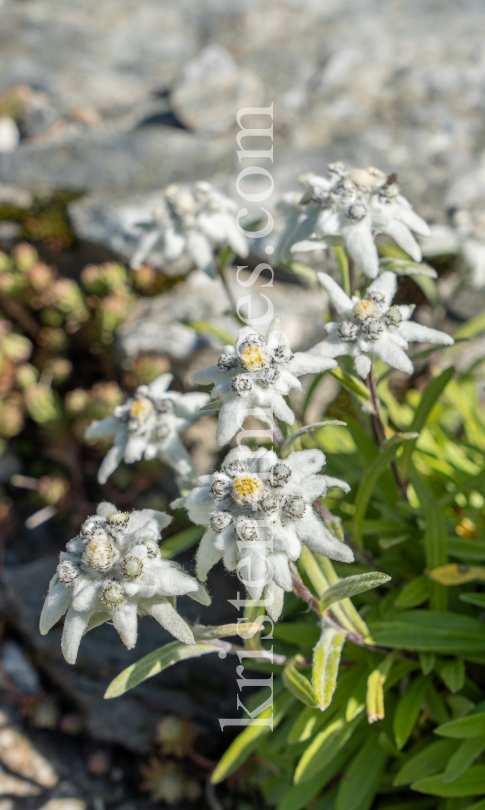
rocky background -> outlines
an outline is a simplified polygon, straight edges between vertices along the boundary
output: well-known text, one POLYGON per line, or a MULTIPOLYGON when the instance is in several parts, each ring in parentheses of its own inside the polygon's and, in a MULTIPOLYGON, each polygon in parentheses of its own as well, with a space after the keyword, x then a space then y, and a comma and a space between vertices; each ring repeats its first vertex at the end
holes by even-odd
MULTIPOLYGON (((343 160, 362 167, 371 164, 399 174, 403 191, 430 222, 444 222, 447 207, 485 200, 485 12, 482 0, 205 0, 71 0, 0 0, 0 247, 8 252, 20 238, 35 243, 42 260, 74 280, 91 263, 129 259, 159 190, 168 183, 206 179, 233 194, 238 171, 235 112, 245 106, 274 104, 274 207, 281 193, 296 187, 296 177, 307 170, 323 171, 328 161, 343 160)), ((140 810, 149 804, 149 790, 138 791, 150 756, 157 752, 154 781, 166 785, 159 799, 204 807, 254 807, 211 795, 196 797, 205 773, 227 742, 218 736, 216 717, 235 715, 235 678, 218 658, 179 665, 118 701, 106 703, 101 697, 109 680, 133 660, 106 626, 91 633, 83 643, 80 665, 73 670, 61 660, 58 631, 41 640, 37 630, 38 615, 57 552, 65 543, 70 521, 45 523, 32 530, 23 526, 37 508, 26 497, 15 519, 3 511, 2 646, 0 660, 0 810, 140 810), (175 714, 190 720, 197 744, 185 748, 184 780, 196 786, 181 799, 163 763, 177 761, 169 744, 161 742, 157 724, 175 714)), ((128 385, 144 357, 158 356, 161 371, 171 367, 181 387, 219 344, 218 332, 235 330, 225 313, 226 301, 214 295, 213 283, 197 272, 180 279, 187 267, 164 268, 165 276, 123 310, 124 323, 111 347, 120 385, 128 385), (201 319, 213 327, 203 336, 189 325, 201 319)), ((321 338, 322 304, 310 290, 280 270, 271 296, 294 348, 304 348, 321 338)), ((190 438, 201 473, 216 463, 213 422, 208 418, 190 438)), ((0 470, 7 500, 12 498, 11 477, 32 474, 18 452, 3 455, 0 470)), ((441 316, 461 319, 479 312, 484 300, 464 289, 441 316)), ((136 658, 168 640, 152 625, 144 627, 136 658)), ((220 604, 204 615, 205 624, 235 619, 220 604)), ((234 581, 222 576, 214 583, 228 600, 234 589, 234 581)), ((439 282, 449 299, 455 283, 448 276, 439 282)), ((172 494, 169 475, 161 480, 166 504, 172 494)), ((99 454, 85 462, 94 475, 99 454)), ((73 522, 85 508, 76 501, 73 522)), ((84 368, 86 388, 95 381, 84 368)), ((336 394, 325 390, 320 402, 336 394)))

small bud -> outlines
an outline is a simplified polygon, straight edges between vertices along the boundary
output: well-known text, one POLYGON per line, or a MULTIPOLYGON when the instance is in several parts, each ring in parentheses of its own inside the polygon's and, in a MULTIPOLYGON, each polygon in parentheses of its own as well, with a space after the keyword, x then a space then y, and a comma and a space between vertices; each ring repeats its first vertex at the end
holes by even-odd
POLYGON ((116 608, 125 601, 125 595, 121 584, 115 581, 111 581, 103 590, 100 597, 101 600, 104 605, 109 608, 116 608))
POLYGON ((252 518, 244 516, 238 516, 235 529, 237 535, 241 541, 254 541, 259 539, 259 531, 257 522, 252 518))
POLYGON ((286 516, 295 519, 299 519, 303 517, 306 509, 306 504, 302 496, 290 496, 286 498, 282 506, 282 509, 286 516))
POLYGON ((216 511, 211 514, 210 519, 210 523, 211 527, 215 533, 220 533, 231 524, 233 519, 231 514, 226 511, 216 511))
POLYGON ((135 556, 131 556, 129 557, 125 557, 122 562, 122 567, 124 575, 129 578, 134 579, 138 578, 142 574, 143 568, 143 561, 139 558, 135 556))
POLYGON ((216 473, 213 478, 213 482, 210 491, 211 495, 217 500, 221 500, 228 496, 231 491, 232 487, 232 481, 230 477, 225 475, 216 473))
POLYGON ((240 397, 246 397, 250 394, 253 389, 253 383, 248 375, 241 374, 237 374, 231 381, 231 387, 234 392, 240 397))
POLYGON ((290 468, 286 465, 282 463, 278 463, 271 469, 270 473, 269 482, 272 487, 282 487, 287 483, 291 476, 291 472, 290 468))
POLYGON ((72 584, 79 575, 79 566, 75 565, 75 564, 68 560, 63 560, 58 564, 56 571, 58 579, 65 584, 72 584))
POLYGON ((87 566, 100 571, 106 571, 112 566, 115 556, 115 550, 111 542, 107 537, 92 535, 94 536, 90 539, 82 556, 82 560, 87 566))

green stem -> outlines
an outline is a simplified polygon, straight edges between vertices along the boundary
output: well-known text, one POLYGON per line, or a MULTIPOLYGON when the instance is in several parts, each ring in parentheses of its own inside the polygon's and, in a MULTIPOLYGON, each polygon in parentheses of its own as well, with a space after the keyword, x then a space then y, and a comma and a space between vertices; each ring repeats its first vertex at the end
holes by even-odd
POLYGON ((335 247, 335 252, 338 264, 341 272, 342 278, 342 285, 345 293, 351 298, 351 291, 350 274, 349 263, 347 255, 345 249, 341 247, 335 247))

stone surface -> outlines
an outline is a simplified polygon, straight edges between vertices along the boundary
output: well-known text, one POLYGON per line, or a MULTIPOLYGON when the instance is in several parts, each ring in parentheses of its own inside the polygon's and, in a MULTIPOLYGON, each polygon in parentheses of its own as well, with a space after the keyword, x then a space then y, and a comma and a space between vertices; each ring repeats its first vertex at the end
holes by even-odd
MULTIPOLYGON (((229 304, 220 281, 213 281, 201 272, 194 272, 167 293, 151 298, 141 299, 130 313, 118 333, 120 346, 126 357, 135 358, 141 353, 167 354, 176 361, 187 359, 196 351, 208 347, 219 348, 224 344, 223 334, 235 339, 238 331, 232 316, 226 314, 229 304), (190 322, 203 322, 208 329, 196 330, 190 326, 190 322)), ((238 283, 235 271, 228 274, 229 285, 235 299, 241 303, 241 314, 248 316, 247 305, 241 300, 251 294, 251 317, 255 319, 264 318, 269 311, 267 298, 271 299, 275 314, 281 315, 285 333, 293 350, 307 349, 324 338, 323 317, 326 307, 323 295, 295 284, 290 285, 274 281, 272 286, 267 286, 271 279, 260 276, 250 288, 238 283)), ((249 272, 241 270, 240 279, 247 284, 249 272)), ((264 333, 269 323, 269 317, 259 328, 264 333)))
MULTIPOLYGON (((206 88, 197 96, 198 75, 191 74, 190 63, 202 55, 212 45, 227 49, 239 73, 250 70, 262 82, 265 104, 274 103, 276 194, 293 186, 297 173, 312 169, 321 170, 329 160, 342 159, 361 165, 371 163, 400 173, 405 193, 412 197, 422 215, 442 219, 443 200, 484 192, 483 116, 485 57, 482 34, 485 16, 482 0, 463 0, 459 3, 422 0, 335 0, 323 3, 312 0, 272 0, 262 5, 252 0, 183 0, 175 6, 166 0, 145 0, 142 11, 136 0, 79 1, 67 5, 56 0, 5 0, 0 37, 0 93, 23 83, 46 95, 49 103, 64 120, 78 120, 81 124, 48 144, 24 144, 0 158, 0 181, 20 184, 28 188, 118 189, 126 192, 195 177, 234 179, 239 169, 233 132, 213 140, 176 127, 177 94, 185 82, 177 77, 191 75, 192 101, 203 112, 206 88), (89 126, 85 116, 76 119, 76 110, 89 110, 89 126)), ((234 100, 233 121, 239 107, 234 100)))
POLYGON ((19 131, 14 121, 8 117, 0 117, 0 153, 9 153, 16 149, 20 139, 19 131))
POLYGON ((173 86, 171 97, 172 107, 179 120, 188 128, 197 130, 208 135, 225 132, 234 128, 235 123, 234 111, 242 108, 259 106, 263 97, 263 89, 261 81, 253 72, 239 70, 227 49, 217 44, 211 44, 204 49, 182 69, 173 86))
POLYGON ((87 805, 83 800, 74 798, 64 798, 60 799, 52 799, 38 809, 40 810, 86 810, 87 805))
MULTIPOLYGON (((139 638, 135 650, 127 651, 119 640, 113 628, 106 624, 92 631, 83 639, 76 667, 68 666, 62 657, 60 646, 61 626, 56 626, 45 636, 41 636, 38 629, 39 615, 49 581, 55 569, 56 558, 40 560, 5 571, 1 603, 2 612, 33 653, 35 662, 68 698, 76 703, 84 717, 86 730, 97 740, 119 744, 135 752, 146 753, 152 748, 156 725, 163 714, 176 712, 214 730, 218 728, 217 717, 236 716, 236 674, 230 670, 238 662, 223 661, 216 655, 186 661, 147 681, 118 699, 106 701, 103 696, 110 681, 130 664, 157 648, 174 639, 149 617, 139 622, 139 638)), ((186 597, 179 600, 180 612, 190 621, 215 624, 236 620, 237 614, 227 600, 235 597, 238 583, 220 568, 209 579, 209 589, 217 588, 218 598, 210 608, 204 608, 186 597)), ((186 559, 178 558, 185 566, 192 556, 190 552, 186 559)), ((0 761, 2 755, 0 738, 0 761)))

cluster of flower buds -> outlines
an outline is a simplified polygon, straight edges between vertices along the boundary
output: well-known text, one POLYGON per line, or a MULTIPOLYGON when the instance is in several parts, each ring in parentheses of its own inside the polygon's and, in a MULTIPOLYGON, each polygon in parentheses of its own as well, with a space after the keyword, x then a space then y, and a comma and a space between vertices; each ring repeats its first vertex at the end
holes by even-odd
POLYGON ((430 231, 428 225, 412 208, 408 200, 401 195, 396 175, 387 175, 375 167, 347 169, 343 163, 329 163, 327 177, 322 177, 312 174, 302 178, 304 189, 302 193, 292 197, 293 211, 281 236, 277 252, 282 261, 286 261, 295 253, 318 250, 330 246, 345 246, 360 269, 371 278, 377 277, 379 270, 379 258, 374 238, 379 232, 388 235, 417 262, 421 261, 421 250, 413 234, 429 237, 430 231))
POLYGON ((258 601, 264 592, 266 610, 275 621, 280 616, 283 605, 284 591, 292 591, 292 580, 289 563, 300 558, 303 543, 314 551, 336 560, 351 562, 354 555, 348 546, 332 535, 312 505, 315 500, 326 494, 329 487, 338 487, 348 493, 349 487, 344 481, 319 474, 325 463, 325 455, 317 449, 294 452, 284 459, 279 459, 275 452, 264 449, 253 451, 245 446, 229 451, 220 472, 200 477, 198 486, 187 495, 185 503, 190 519, 195 523, 208 527, 197 550, 197 577, 205 582, 209 570, 222 558, 227 571, 237 571, 250 596, 258 601))
POLYGON ((161 531, 173 520, 164 513, 149 509, 131 512, 120 512, 110 503, 101 503, 96 514, 85 521, 78 536, 68 542, 66 552, 62 552, 56 573, 52 579, 40 619, 40 632, 46 634, 66 612, 62 640, 63 655, 68 663, 75 663, 82 636, 91 629, 107 621, 111 621, 129 650, 136 644, 138 615, 149 614, 177 639, 186 643, 194 643, 193 631, 175 610, 175 596, 186 594, 205 605, 211 602, 203 586, 176 564, 162 558, 158 543, 161 531))
POLYGON ((304 352, 292 353, 281 327, 281 321, 278 316, 271 323, 265 339, 251 327, 243 327, 240 331, 236 347, 228 345, 224 347, 217 364, 198 371, 193 376, 194 381, 201 384, 213 385, 211 397, 222 401, 216 437, 220 445, 226 445, 242 426, 245 416, 251 411, 255 416, 260 414, 265 422, 264 410, 269 411, 277 418, 289 424, 294 424, 294 414, 283 398, 293 389, 302 389, 298 378, 305 374, 322 372, 335 367, 336 363, 331 357, 304 352))
POLYGON ((245 258, 248 254, 248 244, 236 221, 237 203, 218 192, 209 182, 200 181, 190 185, 171 185, 164 190, 160 203, 153 215, 153 219, 133 256, 131 263, 132 268, 138 270, 154 248, 160 245, 165 259, 169 262, 174 261, 185 253, 189 254, 195 267, 205 271, 210 277, 215 277, 216 273, 214 250, 229 245, 237 255, 245 258))
POLYGON ((173 378, 171 374, 162 374, 149 385, 140 386, 133 397, 114 409, 113 415, 91 425, 86 432, 86 439, 114 438, 114 444, 99 468, 98 481, 103 484, 123 460, 127 463, 138 461, 143 457, 148 460, 158 458, 171 467, 181 476, 193 477, 194 471, 190 457, 181 440, 180 435, 187 430, 194 421, 201 416, 200 408, 207 403, 209 396, 203 393, 182 393, 167 390, 173 378))

